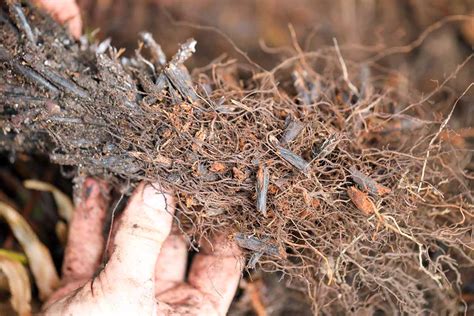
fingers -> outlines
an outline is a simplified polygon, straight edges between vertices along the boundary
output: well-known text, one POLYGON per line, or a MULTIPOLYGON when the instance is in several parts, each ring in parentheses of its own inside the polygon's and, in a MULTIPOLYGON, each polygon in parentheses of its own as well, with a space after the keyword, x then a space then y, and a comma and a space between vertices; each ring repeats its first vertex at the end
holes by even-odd
POLYGON ((92 277, 96 270, 100 262, 102 256, 104 245, 103 228, 109 201, 107 186, 102 182, 89 178, 83 183, 80 199, 72 218, 69 229, 68 242, 65 251, 65 255, 63 265, 63 279, 67 283, 73 280, 88 279, 92 277))
POLYGON ((55 0, 35 0, 34 2, 40 7, 49 13, 54 19, 60 23, 66 24, 70 32, 75 38, 79 38, 81 34, 82 28, 82 22, 79 9, 77 5, 75 0, 63 0, 59 1, 55 0))
POLYGON ((188 280, 189 284, 201 291, 206 297, 213 304, 219 315, 225 315, 231 303, 238 285, 243 267, 243 260, 238 246, 224 235, 220 235, 212 240, 212 244, 207 244, 202 247, 202 251, 196 256, 192 264, 188 280))
POLYGON ((64 291, 58 293, 56 301, 51 301, 46 307, 45 313, 49 315, 116 315, 117 313, 127 315, 156 315, 158 307, 165 308, 165 303, 158 306, 154 293, 154 270, 158 255, 162 245, 170 233, 174 209, 173 199, 171 195, 162 191, 159 185, 146 185, 142 183, 137 188, 131 197, 129 203, 121 215, 117 230, 111 245, 113 249, 110 258, 105 267, 97 276, 82 286, 74 285, 66 286, 64 291))
POLYGON ((136 285, 149 284, 154 285, 154 270, 158 255, 165 240, 170 233, 174 210, 174 198, 168 193, 164 193, 158 184, 150 184, 146 185, 142 183, 137 188, 132 196, 130 201, 123 213, 112 246, 112 253, 109 261, 104 271, 108 278, 113 281, 112 287, 115 283, 118 286, 130 286, 130 282, 136 285))
POLYGON ((185 239, 177 233, 171 233, 165 241, 163 245, 155 267, 155 294, 156 296, 184 281, 186 271, 188 248, 185 239))

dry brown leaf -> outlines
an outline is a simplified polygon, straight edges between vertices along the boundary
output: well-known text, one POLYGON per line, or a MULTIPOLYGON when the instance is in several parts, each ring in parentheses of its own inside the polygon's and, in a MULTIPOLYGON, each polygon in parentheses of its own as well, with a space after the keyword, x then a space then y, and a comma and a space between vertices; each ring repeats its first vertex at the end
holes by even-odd
POLYGON ((207 135, 206 131, 201 127, 201 129, 200 130, 196 132, 195 137, 198 140, 202 142, 206 139, 207 135))
POLYGON ((319 199, 313 197, 308 193, 306 189, 303 188, 302 191, 303 196, 303 200, 307 206, 316 207, 314 208, 319 207, 320 203, 319 199))
POLYGON ((451 143, 454 146, 461 149, 467 149, 468 147, 468 138, 474 138, 474 128, 465 128, 458 130, 454 131, 450 130, 442 131, 440 135, 440 139, 447 142, 451 143))
POLYGON ((20 263, 7 257, 0 255, 0 275, 3 275, 7 281, 10 294, 10 302, 13 309, 21 316, 31 315, 31 287, 26 268, 20 263))
POLYGON ((158 154, 156 158, 153 161, 153 162, 161 164, 165 166, 166 167, 170 167, 172 164, 173 163, 171 159, 165 156, 158 154))
POLYGON ((279 190, 278 186, 277 186, 273 184, 269 184, 268 192, 271 194, 275 195, 276 194, 280 191, 279 190))
POLYGON ((193 197, 191 196, 186 196, 185 203, 186 203, 186 207, 189 208, 193 206, 193 197))
POLYGON ((52 193, 58 208, 58 212, 62 218, 69 222, 72 216, 74 209, 74 205, 69 197, 54 186, 48 183, 37 180, 31 179, 29 180, 24 180, 23 185, 28 189, 42 191, 52 193))
POLYGON ((128 153, 131 156, 137 159, 145 162, 150 163, 153 161, 150 156, 146 154, 141 152, 132 151, 128 153))
POLYGON ((165 129, 162 135, 163 140, 164 139, 167 139, 171 137, 173 133, 171 129, 165 129))
POLYGON ((351 200, 359 210, 363 212, 366 215, 370 215, 374 213, 375 211, 375 206, 371 200, 369 198, 367 194, 359 190, 354 186, 352 186, 347 189, 347 192, 351 200))
POLYGON ((215 162, 213 163, 212 163, 209 169, 210 171, 219 173, 225 171, 226 168, 225 165, 219 162, 215 162))
POLYGON ((59 278, 54 266, 52 258, 50 253, 46 246, 40 241, 32 229, 23 217, 14 209, 10 206, 0 201, 0 217, 3 217, 9 225, 15 237, 21 245, 27 256, 30 263, 30 267, 40 293, 40 299, 44 300, 59 286, 59 278))
POLYGON ((382 185, 378 184, 376 186, 377 190, 377 194, 381 196, 383 196, 387 194, 391 193, 391 189, 382 185))
POLYGON ((315 208, 319 207, 320 205, 320 200, 316 198, 312 198, 311 201, 310 206, 314 207, 315 208))
POLYGON ((245 173, 238 168, 237 167, 233 167, 232 171, 233 171, 234 178, 238 179, 240 181, 244 181, 247 177, 245 173))

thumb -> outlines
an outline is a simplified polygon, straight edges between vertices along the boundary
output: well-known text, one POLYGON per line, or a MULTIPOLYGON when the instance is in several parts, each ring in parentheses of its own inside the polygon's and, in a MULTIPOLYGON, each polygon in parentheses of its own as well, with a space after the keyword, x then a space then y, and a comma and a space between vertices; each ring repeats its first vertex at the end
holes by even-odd
POLYGON ((159 184, 146 184, 142 183, 137 187, 121 217, 113 243, 113 248, 110 259, 104 269, 97 277, 66 297, 50 305, 45 311, 45 315, 118 315, 156 315, 157 305, 154 293, 154 272, 158 254, 165 239, 170 233, 174 210, 174 200, 170 193, 163 191, 159 184))

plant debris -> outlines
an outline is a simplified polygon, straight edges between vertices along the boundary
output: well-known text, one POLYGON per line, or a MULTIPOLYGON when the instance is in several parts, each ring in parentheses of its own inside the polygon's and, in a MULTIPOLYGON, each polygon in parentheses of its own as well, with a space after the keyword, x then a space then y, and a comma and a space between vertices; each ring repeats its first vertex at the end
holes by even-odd
POLYGON ((361 211, 366 215, 370 215, 374 213, 375 213, 375 205, 370 199, 367 194, 359 190, 356 187, 352 186, 347 189, 347 191, 348 195, 357 208, 361 211))
POLYGON ((307 173, 311 165, 300 156, 289 150, 280 146, 277 147, 279 153, 281 157, 299 170, 303 173, 307 173))
POLYGON ((27 257, 40 294, 40 298, 43 300, 50 296, 59 285, 59 278, 56 271, 49 251, 41 242, 23 217, 14 209, 8 205, 0 201, 0 217, 6 220, 15 236, 22 247, 27 257))
POLYGON ((263 166, 259 166, 257 173, 257 182, 256 186, 257 196, 257 211, 261 213, 266 217, 267 215, 267 199, 269 183, 269 171, 267 167, 263 166))
POLYGON ((6 278, 8 285, 8 289, 11 295, 10 300, 12 308, 17 312, 19 316, 27 316, 31 315, 31 288, 26 268, 19 262, 10 258, 0 254, 0 279, 6 278))
POLYGON ((278 257, 286 257, 286 254, 280 250, 278 246, 269 243, 264 241, 262 241, 255 237, 251 236, 246 236, 240 233, 235 235, 235 239, 238 245, 245 249, 251 250, 256 252, 278 257))
POLYGON ((380 196, 382 196, 391 192, 392 191, 388 188, 384 186, 380 185, 375 181, 361 172, 357 170, 357 168, 353 166, 350 169, 351 176, 354 182, 359 185, 362 189, 368 191, 372 194, 380 196))
POLYGON ((286 127, 284 132, 280 140, 280 144, 283 146, 289 143, 295 139, 300 133, 303 130, 304 126, 300 121, 289 118, 290 120, 286 127))
POLYGON ((59 215, 67 222, 71 220, 74 209, 73 203, 69 197, 51 184, 36 180, 31 179, 29 180, 25 180, 23 184, 25 188, 33 190, 37 190, 41 191, 50 192, 53 196, 55 200, 58 210, 59 215))
POLYGON ((9 259, 10 260, 16 261, 22 264, 26 264, 27 262, 27 258, 23 253, 19 253, 12 251, 0 248, 0 256, 2 256, 9 259))

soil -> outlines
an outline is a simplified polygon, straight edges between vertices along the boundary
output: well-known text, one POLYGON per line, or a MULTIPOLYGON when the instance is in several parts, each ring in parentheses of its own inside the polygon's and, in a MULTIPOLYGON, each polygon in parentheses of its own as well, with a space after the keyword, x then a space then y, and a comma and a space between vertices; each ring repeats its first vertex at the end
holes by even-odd
MULTIPOLYGON (((128 195, 139 180, 157 181, 177 192, 179 209, 177 223, 194 248, 209 234, 218 231, 230 231, 249 259, 247 275, 230 314, 242 314, 259 311, 258 299, 273 314, 309 311, 328 314, 347 313, 391 314, 397 311, 413 314, 425 311, 456 313, 463 307, 463 279, 457 275, 472 267, 472 184, 472 165, 469 138, 448 124, 453 115, 471 111, 465 105, 472 86, 464 82, 453 89, 445 84, 456 75, 468 81, 464 68, 472 64, 471 55, 462 55, 460 67, 456 68, 426 96, 411 88, 406 77, 378 62, 389 50, 378 50, 364 63, 345 58, 347 49, 336 43, 316 51, 303 51, 295 34, 289 48, 275 53, 272 66, 258 64, 231 44, 237 59, 221 57, 189 72, 185 65, 201 42, 185 38, 172 55, 156 42, 150 33, 140 33, 138 49, 125 53, 90 35, 78 42, 46 15, 26 4, 3 4, 0 17, 0 100, 1 126, 0 147, 13 161, 46 155, 52 163, 65 167, 78 187, 85 176, 101 177, 112 183, 118 195, 128 195), (285 307, 284 301, 303 302, 285 307), (283 284, 286 291, 277 291, 283 284)), ((466 127, 470 119, 459 119, 459 126, 466 127)), ((453 21, 463 23, 467 18, 458 15, 453 21)))

